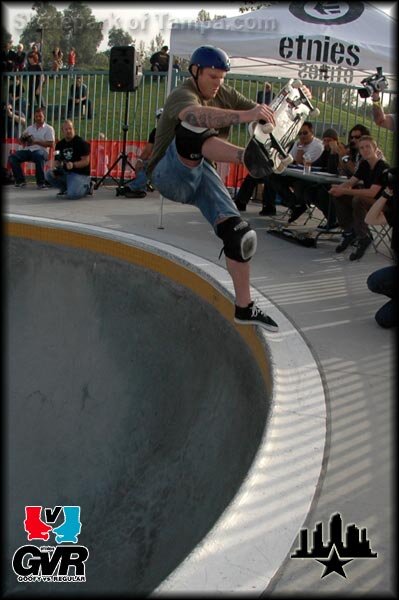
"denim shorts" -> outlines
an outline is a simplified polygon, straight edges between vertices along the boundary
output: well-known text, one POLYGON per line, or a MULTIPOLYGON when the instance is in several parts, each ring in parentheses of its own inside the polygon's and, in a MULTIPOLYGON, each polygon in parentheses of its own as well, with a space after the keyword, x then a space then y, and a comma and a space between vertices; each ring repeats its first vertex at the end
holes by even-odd
POLYGON ((218 222, 226 218, 240 215, 226 188, 215 169, 204 158, 197 167, 188 167, 182 162, 177 153, 175 141, 172 141, 165 154, 155 167, 152 173, 151 180, 156 189, 167 199, 177 202, 197 206, 205 218, 214 228, 218 222))

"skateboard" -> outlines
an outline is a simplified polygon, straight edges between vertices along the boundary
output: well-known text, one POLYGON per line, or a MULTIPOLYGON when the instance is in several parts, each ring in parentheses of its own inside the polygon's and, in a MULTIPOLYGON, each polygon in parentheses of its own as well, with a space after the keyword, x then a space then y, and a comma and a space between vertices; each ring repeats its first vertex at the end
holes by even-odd
POLYGON ((302 81, 290 79, 271 103, 270 108, 274 110, 275 125, 262 121, 249 123, 250 139, 244 151, 244 163, 250 174, 255 178, 262 178, 269 175, 282 172, 287 166, 293 162, 293 158, 289 151, 304 121, 308 118, 316 118, 320 113, 319 109, 314 107, 303 90, 302 81))

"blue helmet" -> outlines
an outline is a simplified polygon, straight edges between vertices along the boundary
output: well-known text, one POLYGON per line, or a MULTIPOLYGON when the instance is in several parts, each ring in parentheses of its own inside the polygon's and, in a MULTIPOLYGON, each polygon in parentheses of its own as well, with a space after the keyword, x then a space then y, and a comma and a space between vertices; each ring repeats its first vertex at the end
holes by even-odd
POLYGON ((230 70, 230 59, 224 50, 211 46, 201 46, 194 51, 191 57, 189 68, 191 74, 191 66, 197 66, 201 68, 209 68, 220 69, 226 72, 230 70))

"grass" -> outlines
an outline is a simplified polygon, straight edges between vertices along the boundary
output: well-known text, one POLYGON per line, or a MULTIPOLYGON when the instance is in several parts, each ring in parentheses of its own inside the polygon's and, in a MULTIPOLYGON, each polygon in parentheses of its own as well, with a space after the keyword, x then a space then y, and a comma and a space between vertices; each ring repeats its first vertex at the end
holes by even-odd
MULTIPOLYGON (((310 82, 314 103, 320 110, 320 117, 316 123, 318 135, 320 130, 331 126, 339 128, 340 140, 346 143, 349 130, 357 123, 362 123, 368 127, 383 151, 387 160, 392 163, 394 158, 393 141, 393 132, 381 129, 374 124, 371 112, 371 103, 359 99, 355 88, 346 88, 346 101, 342 102, 340 88, 320 83, 310 82), (323 101, 323 93, 329 90, 329 101, 323 101)), ((77 133, 89 140, 99 139, 101 133, 109 140, 122 140, 125 121, 126 93, 110 92, 108 85, 108 71, 84 72, 77 71, 76 74, 81 74, 88 89, 88 97, 92 99, 93 118, 89 119, 76 115, 74 120, 77 133)), ((165 76, 146 72, 137 91, 128 94, 127 123, 128 127, 127 140, 146 141, 151 130, 155 125, 155 111, 163 106, 167 93, 167 81, 165 76)), ((67 71, 57 74, 45 73, 46 80, 43 90, 44 100, 48 110, 47 120, 55 127, 57 137, 61 137, 61 125, 64 115, 59 111, 54 119, 52 106, 61 106, 66 107, 73 79, 67 71)), ((262 88, 264 78, 252 79, 247 76, 229 75, 226 81, 247 97, 255 99, 258 90, 262 88)), ((241 125, 231 130, 231 142, 244 147, 248 138, 247 125, 241 125)), ((274 93, 278 92, 283 83, 277 78, 269 78, 272 84, 274 93)), ((28 85, 26 81, 24 86, 27 94, 28 85)))

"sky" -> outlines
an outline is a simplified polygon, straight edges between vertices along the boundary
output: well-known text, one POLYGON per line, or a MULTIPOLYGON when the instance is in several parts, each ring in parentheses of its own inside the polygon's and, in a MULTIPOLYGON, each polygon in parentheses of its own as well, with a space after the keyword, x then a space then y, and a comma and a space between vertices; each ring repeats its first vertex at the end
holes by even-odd
MULTIPOLYGON (((200 10, 204 9, 210 13, 211 19, 215 14, 230 17, 239 15, 239 8, 244 2, 216 3, 188 3, 184 9, 181 4, 155 3, 134 3, 134 8, 128 7, 126 3, 111 3, 111 7, 105 8, 105 2, 85 2, 91 7, 96 19, 103 21, 104 25, 103 32, 104 38, 98 50, 102 51, 108 49, 108 31, 114 26, 127 30, 138 45, 142 39, 148 47, 152 38, 160 32, 162 33, 165 43, 169 45, 170 30, 173 22, 195 21, 200 10)), ((2 2, 2 12, 7 30, 12 34, 14 44, 18 43, 20 34, 26 24, 34 14, 32 3, 16 2, 2 2)), ((390 14, 395 15, 394 8, 395 2, 370 3, 390 14)), ((70 3, 52 2, 60 10, 64 10, 70 3)))

